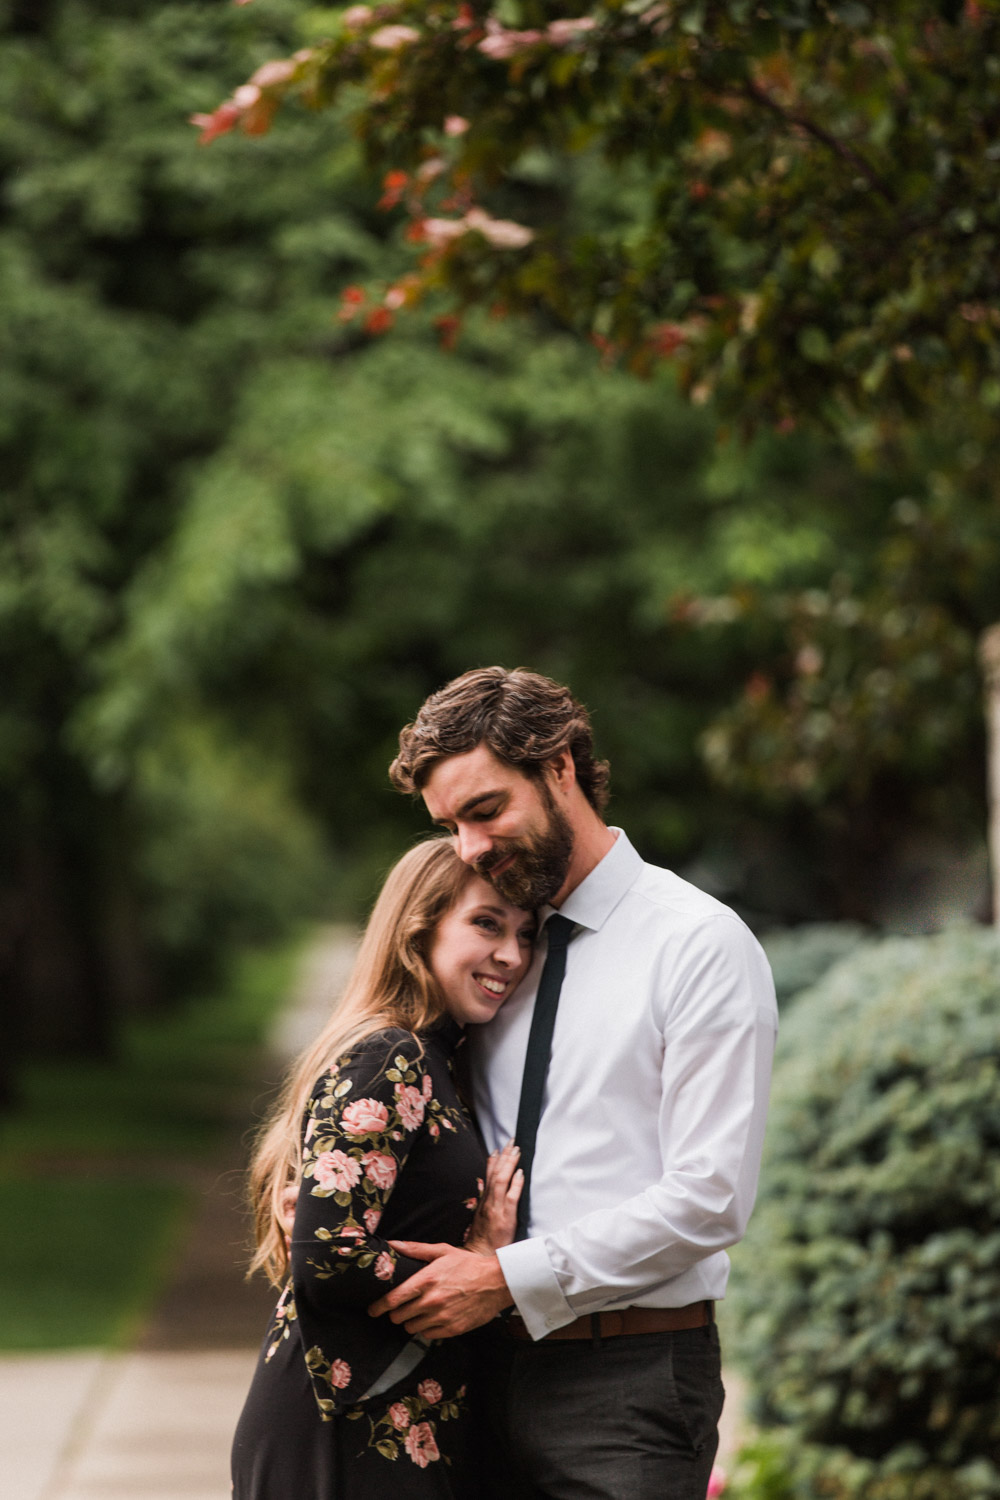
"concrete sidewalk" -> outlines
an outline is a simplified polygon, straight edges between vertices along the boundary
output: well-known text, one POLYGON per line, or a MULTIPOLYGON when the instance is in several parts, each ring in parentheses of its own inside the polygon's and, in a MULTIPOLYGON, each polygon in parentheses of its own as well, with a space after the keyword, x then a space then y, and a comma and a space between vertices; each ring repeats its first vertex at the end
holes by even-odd
POLYGON ((0 1359, 0 1446, 4 1500, 225 1500, 229 1495, 229 1445, 256 1360, 255 1349, 227 1351, 136 1353, 107 1355, 86 1353, 9 1356, 0 1359))
MULTIPOLYGON (((4 1500, 229 1500, 229 1447, 257 1356, 254 1349, 223 1351, 11 1356, 0 1358, 0 1447, 4 1500)), ((739 1446, 740 1383, 727 1373, 729 1397, 721 1426, 720 1466, 729 1466, 739 1446)))

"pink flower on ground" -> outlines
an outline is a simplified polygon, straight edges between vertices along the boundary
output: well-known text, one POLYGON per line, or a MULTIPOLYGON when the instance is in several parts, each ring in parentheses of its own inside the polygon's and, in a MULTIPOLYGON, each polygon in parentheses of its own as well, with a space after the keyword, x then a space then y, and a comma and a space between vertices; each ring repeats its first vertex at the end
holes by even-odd
POLYGON ((338 1389, 343 1389, 349 1385, 351 1378, 351 1368, 347 1362, 342 1359, 336 1359, 331 1363, 329 1380, 332 1386, 338 1389))
POLYGON ((376 1188, 382 1190, 390 1189, 395 1181, 398 1169, 395 1159, 389 1154, 370 1151, 362 1159, 366 1174, 376 1188))
POLYGON ((396 1103, 401 1121, 407 1131, 416 1130, 423 1121, 425 1109, 424 1099, 420 1091, 412 1085, 404 1086, 397 1084, 395 1088, 396 1103))
POLYGON ((374 1273, 377 1278, 383 1280, 390 1280, 393 1275, 395 1262, 391 1253, 387 1251, 380 1253, 374 1265, 374 1273))
POLYGON ((469 128, 469 121, 463 117, 456 115, 449 115, 444 122, 444 131, 447 136, 452 137, 458 137, 465 133, 469 128))
POLYGON ((433 1088, 432 1080, 429 1074, 422 1075, 422 1095, 425 1101, 429 1101, 432 1098, 433 1088))
POLYGON ((372 17, 373 12, 369 6, 360 4, 349 7, 342 15, 341 19, 343 24, 353 30, 364 26, 372 17))
POLYGON ((418 1466, 422 1468, 427 1467, 429 1463, 440 1459, 440 1453, 435 1441, 433 1428, 430 1423, 424 1422, 413 1425, 407 1433, 404 1446, 409 1457, 418 1466))
POLYGON ((722 1496, 726 1488, 727 1478, 726 1472, 716 1465, 712 1470, 707 1488, 706 1500, 717 1500, 717 1497, 722 1496))
POLYGON ((355 1136, 362 1136, 384 1130, 388 1121, 389 1113, 387 1106, 379 1101, 371 1098, 364 1098, 353 1102, 344 1109, 341 1119, 342 1127, 346 1133, 355 1136))
POLYGON ((403 1402, 395 1402, 388 1408, 388 1414, 393 1425, 398 1431, 404 1431, 410 1426, 411 1420, 410 1413, 403 1402))
POLYGON ((377 1209, 366 1209, 363 1214, 364 1223, 369 1234, 374 1234, 377 1228, 381 1218, 381 1211, 377 1209))
POLYGON ((434 1380, 429 1378, 420 1382, 417 1388, 419 1396, 426 1402, 431 1405, 435 1404, 441 1401, 443 1394, 440 1384, 434 1380))
POLYGON ((360 1163, 340 1149, 321 1153, 316 1160, 313 1171, 314 1179, 325 1191, 349 1191, 361 1179, 362 1171, 360 1163))

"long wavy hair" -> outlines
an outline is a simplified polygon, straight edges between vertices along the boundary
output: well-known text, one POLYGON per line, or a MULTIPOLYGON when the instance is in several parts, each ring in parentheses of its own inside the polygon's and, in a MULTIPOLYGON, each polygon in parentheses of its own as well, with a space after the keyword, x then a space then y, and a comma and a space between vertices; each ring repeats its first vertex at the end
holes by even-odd
POLYGON ((292 1064, 271 1115, 262 1126, 250 1166, 248 1194, 253 1215, 256 1246, 248 1275, 261 1268, 277 1287, 289 1272, 288 1252, 278 1216, 284 1190, 300 1178, 302 1163, 302 1118, 315 1081, 340 1058, 368 1036, 390 1026, 418 1032, 434 1024, 444 1013, 444 999, 428 963, 431 936, 440 921, 454 906, 473 872, 457 855, 451 836, 431 837, 408 851, 392 868, 375 903, 345 992, 319 1036, 292 1064))

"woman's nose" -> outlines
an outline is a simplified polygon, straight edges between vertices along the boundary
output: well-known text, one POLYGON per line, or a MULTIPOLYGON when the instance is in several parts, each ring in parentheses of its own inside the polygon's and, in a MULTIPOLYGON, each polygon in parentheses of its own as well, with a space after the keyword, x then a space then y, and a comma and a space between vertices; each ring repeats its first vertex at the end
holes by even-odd
POLYGON ((507 967, 515 967, 521 961, 521 951, 519 942, 516 934, 509 934, 501 938, 494 947, 493 956, 496 961, 507 967))

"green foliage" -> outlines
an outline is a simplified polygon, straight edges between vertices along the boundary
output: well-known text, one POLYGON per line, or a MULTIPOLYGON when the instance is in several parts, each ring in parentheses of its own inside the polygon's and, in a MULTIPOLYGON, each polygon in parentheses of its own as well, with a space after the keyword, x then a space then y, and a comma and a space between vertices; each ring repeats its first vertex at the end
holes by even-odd
MULTIPOLYGON (((376 268, 383 250, 367 224, 363 175, 334 123, 288 119, 265 143, 231 142, 212 155, 199 150, 187 118, 209 91, 222 90, 274 48, 292 45, 297 5, 276 0, 261 14, 181 0, 158 6, 54 0, 26 19, 22 6, 0 12, 0 331, 6 351, 0 421, 0 675, 0 896, 16 940, 4 945, 0 1029, 7 1054, 17 1042, 50 1046, 108 1044, 115 1010, 147 1007, 252 929, 265 933, 319 905, 328 870, 292 777, 277 768, 269 744, 248 741, 246 728, 175 694, 169 731, 150 739, 116 737, 114 767, 92 754, 86 726, 92 698, 126 617, 134 579, 171 541, 193 473, 224 440, 246 378, 293 354, 323 366, 345 339, 322 329, 338 289, 349 276, 376 268)), ((240 538, 232 533, 208 543, 238 553, 240 538)))
POLYGON ((752 619, 763 636, 770 624, 774 637, 740 698, 715 722, 702 743, 709 763, 721 784, 764 798, 773 805, 794 800, 818 802, 861 797, 880 774, 890 773, 930 782, 961 755, 974 764, 982 758, 981 686, 976 659, 978 635, 1000 610, 997 563, 1000 558, 1000 524, 993 499, 965 492, 959 504, 940 474, 936 477, 945 492, 922 506, 909 496, 898 501, 880 545, 864 563, 868 578, 841 567, 828 587, 789 594, 748 590, 723 600, 690 600, 684 610, 692 623, 716 633, 752 619))
POLYGON ((902 1500, 914 1495, 970 1499, 1000 1492, 1000 1430, 995 1394, 995 1360, 1000 1331, 1000 1129, 996 1106, 1000 1076, 1000 946, 994 932, 967 929, 924 939, 887 941, 841 963, 796 1003, 783 1028, 760 1199, 739 1266, 740 1350, 757 1387, 760 1416, 789 1426, 788 1462, 795 1495, 865 1500, 902 1500))
POLYGON ((782 1005, 818 982, 835 964, 857 951, 866 941, 866 931, 856 923, 841 922, 837 923, 806 923, 796 928, 774 931, 763 936, 761 940, 773 975, 778 1003, 782 1005))
POLYGON ((394 0, 388 4, 326 11, 314 51, 261 79, 261 96, 225 104, 208 129, 265 128, 279 97, 292 90, 319 107, 349 91, 356 129, 374 158, 388 165, 427 253, 416 276, 425 288, 444 286, 463 303, 539 308, 645 367, 660 356, 679 357, 689 390, 701 401, 714 390, 743 421, 784 420, 796 414, 903 416, 935 411, 942 399, 970 404, 989 422, 1000 398, 1000 317, 996 314, 999 158, 994 142, 999 13, 995 0, 945 7, 930 0, 887 8, 790 0, 764 7, 731 0, 663 6, 612 0, 579 13, 527 0, 490 9, 449 0, 394 0), (587 154, 611 165, 629 189, 599 221, 565 210, 564 185, 587 154), (518 208, 523 224, 494 218, 518 208))
POLYGON ((254 1078, 269 1025, 289 990, 300 945, 299 940, 230 955, 218 988, 190 996, 167 1015, 131 1019, 122 1025, 117 1059, 35 1058, 24 1066, 18 1108, 0 1120, 0 1170, 9 1177, 23 1176, 42 1165, 56 1165, 70 1148, 75 1162, 93 1176, 110 1160, 140 1161, 147 1167, 159 1160, 199 1159, 209 1155, 233 1118, 243 1118, 247 1078, 254 1078))

